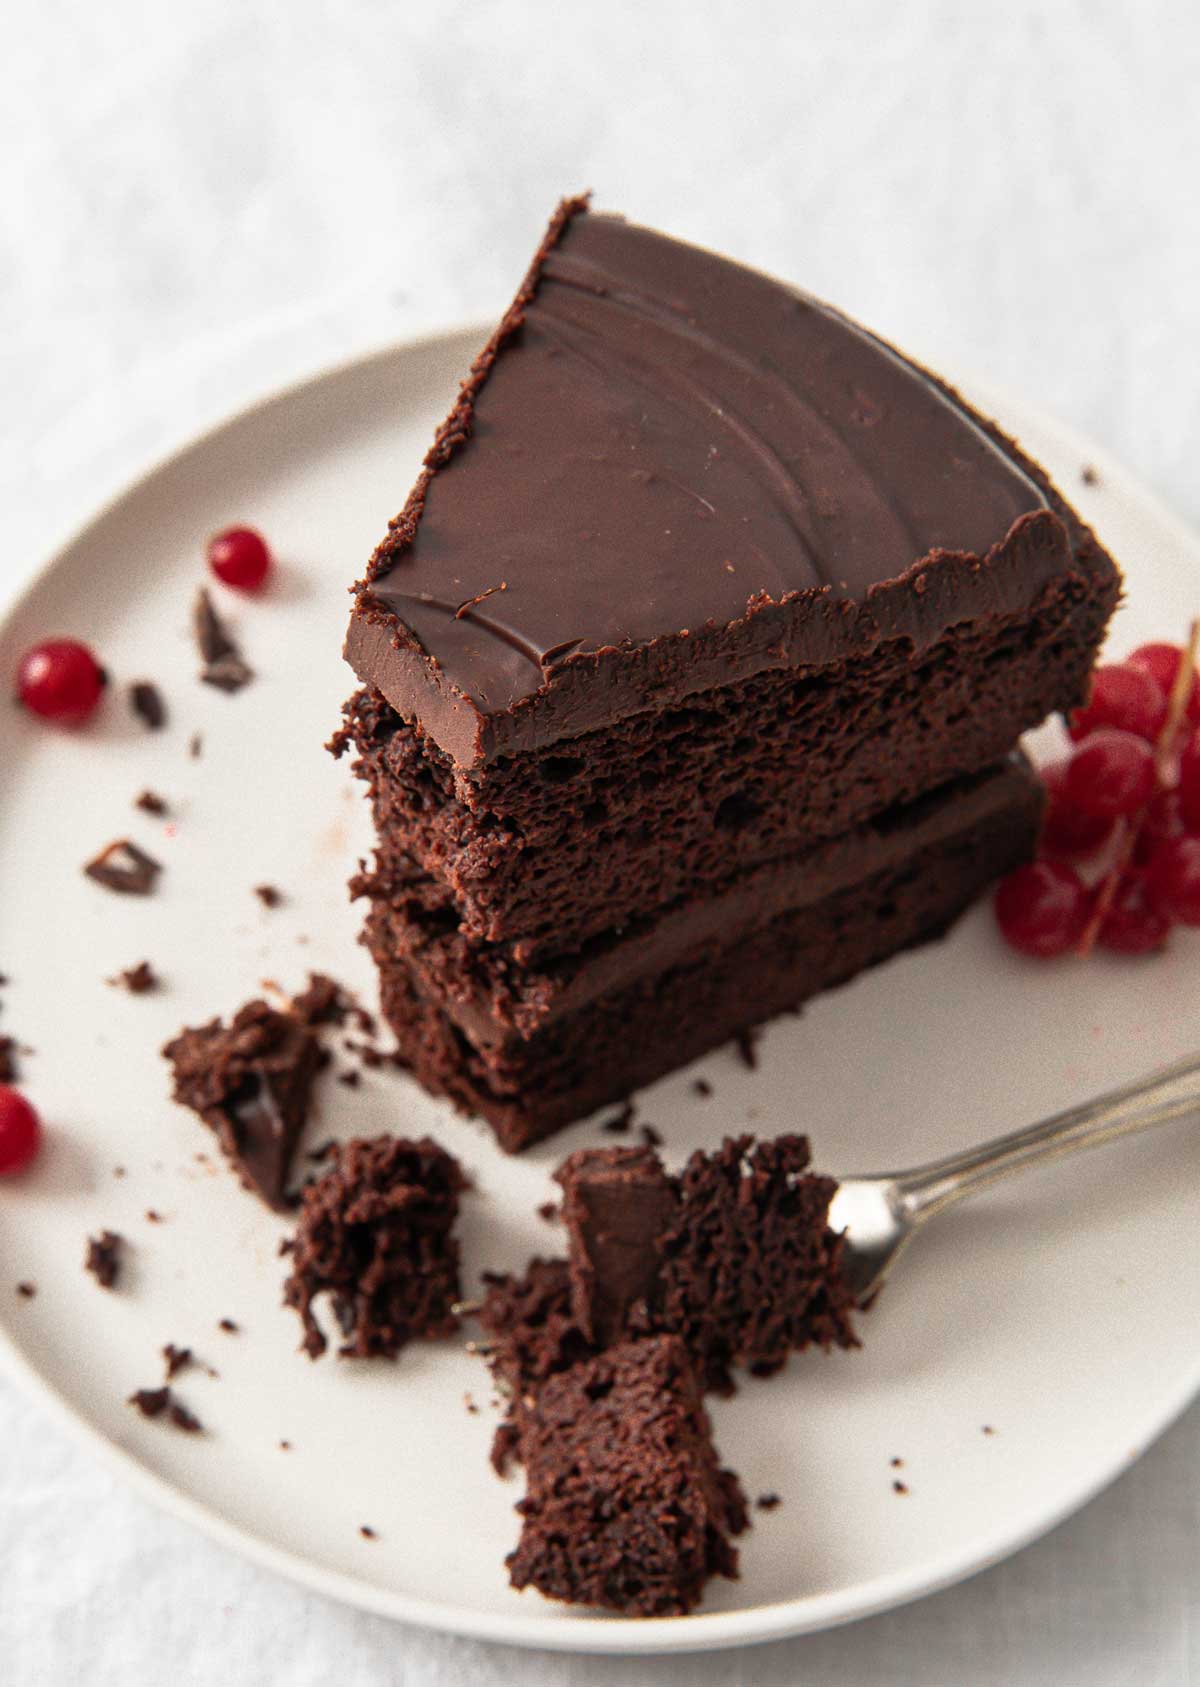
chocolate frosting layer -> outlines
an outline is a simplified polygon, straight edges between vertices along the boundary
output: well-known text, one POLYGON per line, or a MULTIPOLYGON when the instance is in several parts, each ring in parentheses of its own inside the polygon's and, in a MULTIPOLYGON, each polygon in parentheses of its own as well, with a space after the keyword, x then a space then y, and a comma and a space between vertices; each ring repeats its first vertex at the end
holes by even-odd
POLYGON ((1073 568, 1072 546, 1057 503, 1021 458, 953 394, 878 339, 825 305, 752 270, 611 216, 591 213, 578 200, 562 206, 517 300, 476 365, 406 507, 374 557, 352 620, 346 655, 358 673, 464 766, 575 735, 642 708, 775 666, 820 665, 897 634, 924 648, 956 622, 1022 607, 1049 578, 1073 568))

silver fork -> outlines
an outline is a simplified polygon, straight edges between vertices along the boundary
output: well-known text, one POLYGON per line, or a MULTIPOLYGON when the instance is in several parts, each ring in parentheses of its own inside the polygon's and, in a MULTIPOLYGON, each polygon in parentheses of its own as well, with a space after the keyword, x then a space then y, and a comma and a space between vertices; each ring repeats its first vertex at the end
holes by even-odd
POLYGON ((1046 1121, 907 1171, 841 1180, 831 1204, 829 1222, 833 1229, 846 1231, 842 1271, 860 1306, 869 1302, 916 1231, 938 1213, 1020 1171, 1200 1111, 1200 1055, 1193 1055, 1151 1076, 1053 1116, 1046 1121))

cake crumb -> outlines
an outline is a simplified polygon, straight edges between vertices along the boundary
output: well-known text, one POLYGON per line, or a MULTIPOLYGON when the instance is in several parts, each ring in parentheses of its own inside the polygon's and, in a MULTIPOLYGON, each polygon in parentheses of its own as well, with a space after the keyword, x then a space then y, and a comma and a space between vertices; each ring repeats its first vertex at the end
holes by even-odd
POLYGON ((102 1288, 111 1289, 115 1287, 121 1270, 124 1238, 118 1233, 106 1229, 97 1237, 88 1237, 84 1269, 93 1275, 102 1288))
POLYGON ((18 1076, 16 1057, 17 1044, 11 1036, 0 1036, 0 1083, 11 1083, 16 1081, 18 1076))
POLYGON ((548 1223, 553 1224, 559 1222, 561 1211, 559 1204, 553 1201, 547 1201, 540 1204, 536 1210, 539 1217, 548 1223))
POLYGON ((240 1332, 240 1326, 233 1320, 223 1316, 218 1323, 218 1328, 224 1332, 231 1334, 240 1332))
POLYGON ((117 1165, 112 1168, 112 1176, 116 1179, 122 1179, 127 1175, 126 1168, 122 1165, 117 1165))
POLYGON ((1081 470, 1081 479, 1083 484, 1089 486, 1096 486, 1100 484, 1100 476, 1098 471, 1091 463, 1085 463, 1081 470))
POLYGON ((694 1094, 701 1098, 710 1098, 713 1093, 713 1088, 710 1082, 704 1078, 698 1078, 692 1081, 692 1090, 694 1094))
POLYGON ((287 1452, 292 1450, 292 1443, 288 1440, 284 1439, 279 1441, 278 1446, 279 1450, 287 1452))
POLYGON ((984 1436, 993 1437, 998 1433, 995 1427, 990 1424, 983 1424, 981 1432, 984 1436))
POLYGON ((162 1356, 165 1364, 167 1381, 172 1380, 178 1372, 194 1364, 194 1356, 190 1348, 178 1346, 172 1342, 168 1342, 162 1349, 162 1356))
POLYGON ((910 1493, 908 1485, 902 1480, 897 1479, 892 1482, 893 1491, 899 1495, 906 1495, 910 1493))
POLYGON ((900 1456, 893 1456, 889 1462, 891 1468, 898 1469, 903 1467, 904 1461, 900 1456))
POLYGON ((105 981, 109 986, 124 989, 135 996, 154 992, 160 987, 161 981, 149 961, 143 960, 134 965, 124 969, 105 981))
POLYGON ((365 1539, 370 1540, 374 1540, 378 1539, 375 1529, 368 1525, 364 1524, 359 1527, 359 1534, 365 1539))
POLYGON ((736 1050, 743 1065, 750 1070, 755 1070, 758 1065, 757 1043, 759 1034, 754 1030, 745 1030, 738 1033, 734 1039, 736 1050))
POLYGON ((134 1406, 147 1419, 157 1419, 165 1414, 169 1422, 175 1427, 186 1433, 200 1433, 203 1427, 198 1417, 183 1404, 167 1385, 158 1388, 137 1390, 128 1399, 127 1404, 134 1406))
POLYGON ((151 1208, 146 1208, 144 1216, 146 1221, 155 1224, 160 1224, 165 1222, 160 1213, 151 1208))
POLYGON ((196 760, 201 758, 203 750, 203 738, 201 733, 194 733, 189 741, 188 752, 190 758, 196 760))
POLYGON ((773 1491, 758 1495, 755 1502, 757 1509, 768 1512, 778 1508, 782 1503, 781 1496, 773 1491))
POLYGON ((480 1410, 478 1406, 469 1392, 466 1392, 463 1397, 465 1406, 468 1413, 476 1416, 480 1410))
POLYGON ((162 870, 159 863, 130 839, 122 838, 110 843, 82 867, 84 874, 100 885, 119 894, 144 896, 152 893, 162 870))
POLYGON ((132 711, 150 731, 162 730, 167 720, 166 704, 158 687, 151 681, 136 681, 129 686, 129 700, 132 711))
POLYGON ((631 1129, 635 1111, 634 1104, 631 1100, 625 1102, 620 1112, 601 1122, 600 1129, 608 1134, 625 1134, 631 1129))
POLYGON ((37 1292, 36 1285, 30 1281, 21 1281, 16 1284, 16 1292, 19 1297, 26 1299, 31 1299, 35 1297, 37 1292))
POLYGON ((648 1123, 643 1123, 640 1127, 640 1134, 645 1145, 651 1149, 657 1149, 663 1145, 663 1139, 656 1127, 648 1123))
POLYGON ((283 893, 274 885, 267 883, 257 885, 253 889, 253 893, 263 906, 267 909, 274 909, 279 907, 285 900, 283 893))
POLYGON ((135 800, 133 806, 140 811, 156 817, 164 817, 168 812, 168 804, 160 795, 149 789, 144 789, 135 800))
POLYGON ((347 1088, 356 1089, 361 1086, 362 1074, 358 1069, 347 1069, 337 1073, 337 1082, 347 1088))

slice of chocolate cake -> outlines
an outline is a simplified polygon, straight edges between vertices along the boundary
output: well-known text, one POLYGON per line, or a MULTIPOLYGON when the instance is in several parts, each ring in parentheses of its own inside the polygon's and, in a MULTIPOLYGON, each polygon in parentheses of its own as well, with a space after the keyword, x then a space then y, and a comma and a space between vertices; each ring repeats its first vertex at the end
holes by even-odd
MULTIPOLYGON (((862 829, 944 789, 951 817, 960 783, 1002 763, 1023 730, 1078 703, 1120 585, 1115 566, 1039 468, 946 386, 828 307, 738 265, 569 201, 560 208, 516 301, 474 367, 410 497, 360 582, 345 651, 362 682, 334 747, 356 746, 380 837, 368 938, 383 975, 386 1012, 419 1076, 492 1119, 513 1148, 652 1076, 725 1036, 945 925, 987 879, 915 850, 865 921, 878 933, 841 932, 832 908, 822 955, 810 949, 790 978, 781 957, 734 975, 765 924, 813 912, 812 894, 747 924, 764 870, 789 875, 826 843, 854 850, 862 829), (626 1015, 665 993, 670 1003, 644 1036, 626 1015), (712 998, 680 981, 696 965, 725 980, 712 998), (954 881, 944 898, 919 889, 923 875, 954 881), (621 982, 601 986, 596 944, 621 982), (611 1041, 589 1070, 591 1030, 611 1041)), ((1002 811, 994 822, 1009 844, 992 850, 995 872, 1011 865, 1015 828, 1002 811)))
POLYGON ((458 1241, 453 1233, 461 1193, 468 1186, 458 1162, 429 1138, 413 1141, 385 1136, 374 1139, 354 1139, 337 1147, 324 1174, 303 1191, 296 1234, 290 1248, 291 1270, 284 1287, 284 1303, 299 1312, 304 1332, 303 1347, 312 1359, 321 1356, 328 1343, 313 1313, 314 1301, 327 1294, 345 1339, 338 1352, 344 1357, 395 1357, 411 1339, 447 1336, 458 1326, 452 1308, 460 1297, 458 1241))
POLYGON ((272 1009, 264 1000, 253 1000, 240 1009, 228 1025, 216 1018, 199 1027, 186 1028, 161 1051, 174 1067, 174 1099, 197 1113, 210 1126, 244 1186, 277 1210, 285 1209, 288 1176, 294 1151, 306 1118, 312 1085, 321 1058, 318 1040, 293 1015, 272 1009))
POLYGON ((730 1539, 748 1526, 746 1501, 734 1474, 721 1469, 711 1440, 711 1430, 683 1344, 670 1337, 622 1344, 548 1379, 522 1423, 521 1448, 527 1483, 519 1544, 507 1561, 515 1588, 534 1587, 550 1598, 642 1616, 682 1615, 695 1607, 710 1576, 737 1577, 737 1553, 730 1539))

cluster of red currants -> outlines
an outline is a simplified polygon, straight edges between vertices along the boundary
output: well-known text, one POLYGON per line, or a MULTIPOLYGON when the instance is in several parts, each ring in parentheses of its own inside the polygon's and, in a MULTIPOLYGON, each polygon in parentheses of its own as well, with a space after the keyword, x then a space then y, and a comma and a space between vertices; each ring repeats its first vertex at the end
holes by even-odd
POLYGON ((997 889, 994 908, 999 929, 1010 945, 1026 954, 1048 959, 1072 951, 1086 954, 1094 944, 1131 956, 1162 948, 1174 924, 1200 926, 1200 694, 1193 648, 1158 643, 1141 646, 1123 662, 1097 668, 1088 704, 1070 717, 1069 733, 1076 746, 1069 756, 1039 769, 1048 797, 1037 860, 1007 876, 997 889), (1100 868, 1087 874, 1080 867, 1098 861, 1100 868))

